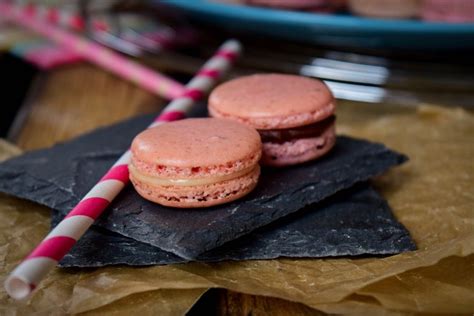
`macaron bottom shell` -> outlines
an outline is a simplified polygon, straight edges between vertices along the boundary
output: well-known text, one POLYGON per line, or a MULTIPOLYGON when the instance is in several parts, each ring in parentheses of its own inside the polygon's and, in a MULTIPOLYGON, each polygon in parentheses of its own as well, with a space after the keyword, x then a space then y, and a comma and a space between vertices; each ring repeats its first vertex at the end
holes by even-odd
POLYGON ((164 186, 156 185, 141 180, 136 177, 132 171, 130 174, 130 178, 136 190, 143 198, 162 205, 178 208, 197 208, 213 206, 230 202, 240 198, 248 194, 256 187, 260 173, 260 167, 257 165, 251 172, 236 178, 211 184, 191 186, 164 186))
POLYGON ((318 136, 314 137, 297 139, 281 143, 263 142, 263 152, 261 160, 262 165, 278 167, 287 166, 306 162, 320 157, 329 152, 334 145, 336 141, 335 124, 333 123, 322 133, 318 136))

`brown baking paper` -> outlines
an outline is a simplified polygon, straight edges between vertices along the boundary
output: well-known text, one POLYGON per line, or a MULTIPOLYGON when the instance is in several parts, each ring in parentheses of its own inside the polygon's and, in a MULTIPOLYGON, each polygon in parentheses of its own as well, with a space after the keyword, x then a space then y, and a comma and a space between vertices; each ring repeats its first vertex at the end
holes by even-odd
MULTIPOLYGON (((141 315, 181 315, 188 311, 205 291, 213 284, 201 277, 179 270, 171 269, 155 272, 149 279, 149 273, 136 270, 116 268, 111 271, 107 269, 82 271, 76 270, 64 271, 56 269, 41 283, 35 294, 29 301, 17 302, 8 297, 3 287, 0 288, 0 315, 29 315, 35 313, 39 315, 62 315, 68 313, 86 312, 85 315, 96 315, 100 314, 115 315, 130 315, 132 311, 141 315), (161 282, 152 282, 158 278, 161 282)), ((15 266, 47 233, 49 229, 50 211, 46 208, 26 201, 0 194, 0 283, 3 284, 7 275, 15 266)), ((0 139, 0 161, 21 153, 18 148, 0 139)))
MULTIPOLYGON (((474 313, 473 255, 474 251, 474 116, 463 110, 424 106, 416 109, 395 107, 342 104, 338 110, 338 128, 340 133, 382 142, 392 148, 407 154, 411 160, 405 165, 391 171, 374 181, 377 188, 388 200, 397 218, 409 229, 420 250, 384 258, 304 260, 283 259, 279 260, 234 262, 211 264, 189 264, 143 268, 108 268, 93 270, 55 271, 41 285, 36 296, 26 305, 19 306, 7 298, 2 288, 0 302, 2 308, 19 312, 24 310, 51 311, 55 308, 72 313, 110 309, 117 315, 134 305, 134 301, 146 301, 171 314, 178 314, 188 309, 207 287, 220 287, 239 292, 276 297, 302 303, 325 312, 358 314, 373 313, 392 315, 416 312, 431 313, 474 313), (174 304, 178 307, 165 309, 174 304)), ((49 215, 46 210, 33 204, 2 196, 0 200, 0 220, 2 227, 0 235, 0 260, 2 276, 47 233, 49 215)))
MULTIPOLYGON (((56 268, 40 285, 34 296, 28 302, 16 302, 8 297, 2 286, 0 290, 0 315, 25 315, 35 313, 42 315, 73 313, 90 311, 92 316, 97 312, 105 312, 109 315, 130 315, 131 310, 137 313, 167 315, 183 315, 206 290, 212 284, 200 277, 180 270, 175 271, 171 268, 165 271, 157 271, 151 275, 145 271, 118 268, 112 269, 102 269, 95 271, 63 271, 56 268), (181 287, 185 290, 175 290, 181 287)), ((7 274, 46 234, 49 228, 49 210, 35 204, 0 194, 0 281, 2 285, 7 274)))

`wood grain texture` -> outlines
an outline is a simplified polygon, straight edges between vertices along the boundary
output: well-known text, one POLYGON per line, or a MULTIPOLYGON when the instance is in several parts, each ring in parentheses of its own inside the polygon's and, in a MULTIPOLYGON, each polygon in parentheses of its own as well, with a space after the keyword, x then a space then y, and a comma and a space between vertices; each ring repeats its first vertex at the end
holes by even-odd
MULTIPOLYGON (((166 102, 131 84, 88 64, 80 64, 58 69, 45 76, 40 89, 30 98, 29 111, 14 140, 22 149, 29 150, 50 146, 58 142, 66 140, 97 127, 104 126, 140 114, 159 111, 166 102)), ((218 315, 320 315, 322 314, 303 305, 273 298, 248 295, 223 290, 219 290, 218 295, 211 300, 218 315)))
POLYGON ((271 297, 255 296, 233 292, 225 290, 220 290, 217 311, 217 315, 254 316, 261 316, 265 315, 280 316, 292 315, 313 316, 326 315, 326 314, 311 308, 305 305, 271 297))
POLYGON ((30 98, 29 112, 15 141, 21 148, 29 150, 49 146, 60 141, 64 141, 94 128, 111 124, 138 114, 156 112, 164 105, 164 101, 137 87, 97 68, 87 64, 82 64, 62 68, 52 72, 45 76, 41 91, 36 95, 30 98))

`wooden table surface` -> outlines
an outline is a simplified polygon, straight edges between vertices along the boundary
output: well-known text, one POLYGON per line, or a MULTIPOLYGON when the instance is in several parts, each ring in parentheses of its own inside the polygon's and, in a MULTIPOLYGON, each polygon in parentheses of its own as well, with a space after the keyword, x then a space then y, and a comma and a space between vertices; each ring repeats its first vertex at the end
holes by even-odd
MULTIPOLYGON (((108 125, 139 114, 157 112, 164 106, 167 102, 133 85, 88 64, 79 64, 65 67, 43 74, 36 90, 30 97, 25 107, 26 115, 9 139, 25 150, 30 150, 49 146, 55 143, 69 139, 97 127, 108 125)), ((203 312, 221 315, 320 315, 323 314, 306 306, 278 299, 254 296, 231 292, 226 290, 212 290, 211 294, 204 297, 204 302, 191 311, 197 315, 203 312)))

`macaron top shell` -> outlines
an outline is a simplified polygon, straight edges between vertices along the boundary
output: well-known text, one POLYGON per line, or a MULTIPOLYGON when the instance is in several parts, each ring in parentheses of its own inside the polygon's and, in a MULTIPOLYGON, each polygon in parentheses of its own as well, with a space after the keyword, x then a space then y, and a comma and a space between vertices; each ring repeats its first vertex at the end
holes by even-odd
POLYGON ((143 173, 154 176, 171 177, 199 177, 205 174, 225 174, 234 172, 248 167, 257 164, 261 154, 261 141, 258 132, 254 129, 234 121, 210 118, 197 118, 167 123, 144 131, 135 137, 131 146, 133 166, 143 173))
POLYGON ((258 129, 288 128, 310 124, 321 120, 333 114, 335 110, 335 102, 332 94, 326 85, 321 81, 301 76, 281 74, 258 74, 235 79, 227 82, 214 89, 209 98, 209 111, 212 116, 224 118, 228 117, 248 124, 258 129))

